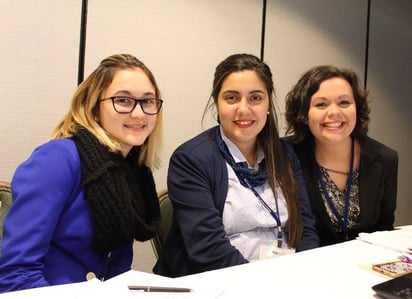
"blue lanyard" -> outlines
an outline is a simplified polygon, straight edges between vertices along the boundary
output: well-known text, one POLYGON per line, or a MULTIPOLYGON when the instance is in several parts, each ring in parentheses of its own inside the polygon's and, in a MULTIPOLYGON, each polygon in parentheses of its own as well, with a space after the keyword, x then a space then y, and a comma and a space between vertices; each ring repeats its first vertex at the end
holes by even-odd
POLYGON ((350 167, 348 182, 346 187, 345 196, 345 201, 344 212, 343 216, 338 212, 335 205, 330 197, 328 192, 327 192, 325 183, 322 177, 319 165, 316 162, 316 167, 318 179, 322 188, 323 193, 326 199, 328 204, 338 221, 344 235, 347 241, 349 239, 348 232, 348 215, 349 207, 350 193, 352 185, 353 172, 354 156, 354 142, 352 138, 351 152, 351 156, 350 167))
POLYGON ((282 237, 283 235, 281 226, 281 222, 279 214, 278 201, 276 195, 277 194, 274 194, 275 198, 276 209, 277 213, 272 210, 271 208, 264 200, 256 190, 253 186, 252 187, 246 178, 244 178, 244 181, 248 187, 262 204, 265 208, 275 220, 277 224, 277 228, 278 232, 277 237, 278 241, 277 244, 278 248, 281 248, 282 244, 282 237))

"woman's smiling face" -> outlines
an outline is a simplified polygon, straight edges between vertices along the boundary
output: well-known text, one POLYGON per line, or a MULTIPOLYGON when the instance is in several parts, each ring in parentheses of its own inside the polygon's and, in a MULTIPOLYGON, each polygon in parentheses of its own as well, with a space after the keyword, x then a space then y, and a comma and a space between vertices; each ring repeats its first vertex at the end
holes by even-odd
POLYGON ((266 87, 264 83, 252 69, 232 73, 225 78, 218 96, 217 104, 217 108, 220 124, 225 135, 235 144, 241 149, 245 147, 255 146, 257 136, 263 128, 267 119, 269 107, 269 96, 266 87))
POLYGON ((317 142, 337 142, 345 140, 350 137, 356 125, 356 105, 352 89, 349 83, 342 78, 336 77, 323 81, 320 85, 318 90, 311 98, 310 107, 308 113, 308 125, 317 142))
MULTIPOLYGON (((101 126, 115 139, 122 145, 122 153, 125 157, 132 147, 142 145, 153 130, 156 124, 157 115, 148 115, 142 112, 141 105, 137 104, 133 111, 126 114, 122 114, 115 111, 111 100, 107 100, 100 102, 98 120, 101 126)), ((147 76, 141 68, 134 68, 132 69, 126 69, 117 71, 112 82, 103 95, 103 98, 108 98, 114 96, 126 96, 138 99, 156 98, 155 89, 147 76)))

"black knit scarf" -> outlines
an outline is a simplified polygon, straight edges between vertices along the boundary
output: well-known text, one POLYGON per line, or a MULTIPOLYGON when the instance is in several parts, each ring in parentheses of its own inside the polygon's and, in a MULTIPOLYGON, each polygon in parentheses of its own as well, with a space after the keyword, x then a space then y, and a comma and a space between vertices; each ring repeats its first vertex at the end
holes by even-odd
POLYGON ((240 162, 236 163, 229 150, 226 144, 222 138, 219 130, 216 137, 218 146, 221 153, 225 159, 229 164, 232 168, 237 176, 240 182, 244 187, 249 188, 248 184, 245 182, 245 178, 252 187, 256 187, 264 184, 267 178, 267 174, 266 167, 264 158, 259 164, 258 172, 255 172, 249 168, 247 162, 240 162))
POLYGON ((153 177, 150 169, 137 163, 139 149, 134 147, 125 159, 120 152, 116 153, 111 152, 104 146, 86 129, 80 128, 72 138, 75 142, 80 155, 82 171, 82 182, 91 212, 94 229, 94 248, 99 251, 107 252, 132 242, 133 240, 144 241, 151 239, 158 230, 160 221, 160 211, 153 177))

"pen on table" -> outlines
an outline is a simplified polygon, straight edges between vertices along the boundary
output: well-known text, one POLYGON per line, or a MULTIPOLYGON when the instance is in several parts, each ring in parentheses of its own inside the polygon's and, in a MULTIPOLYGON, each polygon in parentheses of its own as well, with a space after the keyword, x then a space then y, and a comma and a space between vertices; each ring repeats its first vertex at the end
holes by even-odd
POLYGON ((130 285, 128 286, 129 290, 137 290, 147 292, 189 292, 193 291, 189 288, 175 287, 170 287, 150 286, 142 286, 130 285))

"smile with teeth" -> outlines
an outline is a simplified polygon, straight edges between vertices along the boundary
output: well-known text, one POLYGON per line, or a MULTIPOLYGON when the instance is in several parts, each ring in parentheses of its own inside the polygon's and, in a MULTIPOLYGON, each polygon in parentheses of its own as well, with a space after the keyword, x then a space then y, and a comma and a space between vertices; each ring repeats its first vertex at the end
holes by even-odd
POLYGON ((254 122, 250 120, 246 121, 247 120, 243 121, 235 121, 236 124, 244 126, 245 125, 249 125, 253 123, 254 122))
POLYGON ((139 129, 144 127, 144 125, 124 125, 128 128, 135 129, 139 129))
POLYGON ((337 128, 343 126, 344 123, 342 122, 335 122, 333 123, 324 123, 323 126, 326 127, 333 128, 337 128))

